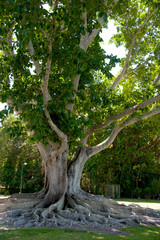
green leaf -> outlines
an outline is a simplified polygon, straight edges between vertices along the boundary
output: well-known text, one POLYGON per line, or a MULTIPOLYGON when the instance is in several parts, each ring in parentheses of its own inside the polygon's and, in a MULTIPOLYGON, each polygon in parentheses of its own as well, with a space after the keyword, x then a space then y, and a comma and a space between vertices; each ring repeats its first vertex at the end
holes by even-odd
POLYGON ((9 0, 10 3, 13 4, 15 0, 9 0))
POLYGON ((105 13, 104 12, 100 12, 99 15, 100 18, 104 16, 105 13))
POLYGON ((107 22, 108 21, 108 17, 106 13, 105 12, 103 18, 104 22, 107 22))

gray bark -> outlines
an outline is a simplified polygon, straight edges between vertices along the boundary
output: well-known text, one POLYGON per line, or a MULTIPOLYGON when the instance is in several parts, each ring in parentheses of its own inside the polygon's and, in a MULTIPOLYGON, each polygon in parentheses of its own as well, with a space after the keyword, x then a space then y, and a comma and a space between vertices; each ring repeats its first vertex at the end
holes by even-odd
POLYGON ((71 195, 77 192, 79 192, 80 188, 80 184, 82 172, 85 164, 89 157, 88 158, 87 149, 89 149, 85 146, 80 150, 79 151, 77 155, 77 158, 70 163, 68 170, 68 188, 67 193, 71 195))
POLYGON ((68 153, 68 149, 67 149, 62 153, 58 153, 58 151, 55 151, 51 150, 50 154, 46 155, 46 152, 45 154, 43 149, 43 152, 41 147, 41 155, 43 159, 44 163, 45 172, 44 181, 44 187, 40 195, 43 199, 42 204, 43 207, 46 207, 52 204, 57 202, 66 194, 67 188, 67 169, 68 153))

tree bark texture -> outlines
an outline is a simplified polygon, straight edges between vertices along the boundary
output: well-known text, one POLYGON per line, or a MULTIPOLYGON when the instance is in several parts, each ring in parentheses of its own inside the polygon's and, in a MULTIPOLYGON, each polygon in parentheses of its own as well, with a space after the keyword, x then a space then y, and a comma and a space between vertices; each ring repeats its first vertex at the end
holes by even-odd
POLYGON ((135 206, 129 206, 121 205, 114 201, 100 196, 95 196, 83 191, 80 187, 80 182, 83 169, 86 162, 91 154, 92 148, 90 148, 85 145, 78 150, 76 156, 67 166, 68 156, 68 148, 63 152, 51 149, 47 153, 40 143, 39 148, 44 162, 45 172, 44 187, 37 198, 33 202, 33 209, 29 204, 29 208, 25 209, 26 208, 16 210, 11 216, 17 218, 11 219, 11 223, 15 226, 24 225, 24 227, 60 227, 77 229, 77 225, 81 229, 87 226, 88 229, 100 232, 102 232, 106 229, 119 229, 125 226, 150 225, 152 224, 160 226, 160 214, 149 209, 145 209, 135 206))
POLYGON ((39 197, 43 198, 43 202, 42 206, 44 207, 48 207, 48 206, 57 202, 63 197, 66 195, 73 195, 80 191, 80 184, 82 172, 85 164, 88 159, 87 149, 89 149, 85 146, 78 151, 77 150, 77 155, 75 159, 70 162, 67 167, 68 157, 68 152, 67 148, 64 152, 59 154, 51 151, 51 152, 47 158, 45 154, 41 154, 43 159, 45 172, 44 181, 44 187, 39 196, 39 197))
POLYGON ((67 166, 68 154, 68 150, 65 150, 64 152, 58 155, 54 154, 49 156, 47 161, 45 162, 44 160, 45 168, 44 186, 43 193, 44 198, 43 201, 43 206, 46 207, 50 205, 51 204, 55 203, 61 199, 66 193, 67 189, 67 166))

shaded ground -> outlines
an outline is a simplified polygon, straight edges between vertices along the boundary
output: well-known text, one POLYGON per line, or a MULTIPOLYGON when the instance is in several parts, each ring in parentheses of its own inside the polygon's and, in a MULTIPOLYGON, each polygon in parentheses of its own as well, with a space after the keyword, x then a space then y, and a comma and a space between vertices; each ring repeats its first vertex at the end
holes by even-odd
MULTIPOLYGON (((8 229, 29 228, 35 228, 32 226, 26 226, 22 224, 18 225, 19 224, 11 224, 13 223, 12 219, 15 211, 19 211, 19 209, 30 209, 39 202, 35 199, 35 195, 33 194, 15 194, 10 197, 0 196, 0 229, 4 229, 8 230, 8 229)), ((69 227, 68 226, 64 227, 60 226, 56 226, 56 228, 68 228, 77 230, 81 230, 95 232, 108 234, 117 235, 126 235, 127 233, 122 232, 118 226, 112 227, 109 226, 107 227, 100 226, 95 224, 95 226, 90 227, 87 225, 84 224, 80 225, 73 225, 69 227)), ((147 205, 141 204, 144 206, 142 207, 147 207, 148 212, 149 211, 148 207, 156 209, 160 209, 160 204, 152 203, 147 203, 147 205)), ((156 218, 156 225, 160 227, 160 218, 158 221, 156 218)), ((127 203, 121 202, 123 206, 133 204, 128 202, 127 203)), ((136 209, 138 209, 140 204, 134 204, 136 209)), ((48 227, 55 228, 54 224, 53 226, 48 227)), ((154 219, 153 221, 153 226, 154 224, 154 219)), ((15 222, 15 217, 14 220, 15 222)))

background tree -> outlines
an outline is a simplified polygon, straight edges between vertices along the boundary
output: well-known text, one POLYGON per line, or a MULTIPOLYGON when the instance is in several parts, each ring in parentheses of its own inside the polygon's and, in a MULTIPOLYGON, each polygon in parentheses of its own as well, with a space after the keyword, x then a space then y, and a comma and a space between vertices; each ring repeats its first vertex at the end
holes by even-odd
MULTIPOLYGON (((121 188, 121 197, 153 197, 158 196, 159 190, 157 192, 158 185, 158 181, 160 177, 160 173, 159 168, 160 163, 159 154, 160 148, 159 125, 158 127, 159 117, 154 117, 143 121, 122 130, 109 148, 103 151, 97 155, 92 157, 86 164, 84 169, 82 181, 82 187, 87 190, 94 194, 106 195, 106 188, 107 184, 120 184, 121 188), (156 185, 153 188, 152 184, 156 185), (152 190, 156 187, 155 191, 152 190)), ((90 141, 94 143, 100 139, 105 133, 93 137, 90 141)))
POLYGON ((27 139, 27 133, 25 130, 24 124, 16 117, 10 115, 3 123, 0 129, 0 143, 1 147, 0 156, 0 162, 1 166, 0 171, 0 184, 5 187, 5 193, 11 194, 16 192, 16 193, 20 191, 21 180, 22 168, 23 163, 23 179, 22 192, 33 192, 38 191, 42 188, 43 184, 43 168, 40 155, 36 145, 32 145, 28 143, 27 139))
MULTIPOLYGON (((157 26, 159 19, 159 5, 157 1, 132 0, 126 1, 111 0, 77 1, 73 0, 47 1, 51 9, 47 10, 43 5, 47 2, 42 0, 32 1, 16 1, 10 0, 1 2, 1 8, 4 12, 1 16, 1 66, 1 101, 8 103, 11 111, 15 110, 23 118, 32 134, 31 139, 36 142, 44 162, 45 176, 44 188, 38 195, 42 198, 41 207, 53 206, 47 211, 61 210, 65 206, 69 206, 76 210, 76 219, 87 220, 89 211, 90 221, 106 221, 108 214, 103 212, 104 206, 109 209, 109 202, 104 199, 94 197, 81 190, 80 185, 81 175, 85 164, 88 159, 110 146, 120 131, 127 126, 159 113, 158 102, 160 98, 157 87, 159 80, 158 68, 159 54, 158 43, 153 40, 159 38, 159 30, 157 26), (99 33, 103 26, 107 25, 109 17, 114 19, 119 24, 122 40, 116 35, 115 40, 119 45, 123 41, 128 52, 125 59, 121 61, 122 71, 116 78, 111 75, 110 70, 118 60, 113 56, 107 56, 100 46, 100 40, 99 33), (94 146, 87 146, 88 138, 96 132, 106 128, 104 141, 94 146), (103 75, 102 79, 96 79, 94 73, 99 70, 103 75), (143 39, 144 43, 138 49, 137 44, 143 39), (104 59, 109 58, 109 65, 104 59), (128 13, 126 22, 123 20, 128 13), (151 38, 154 33, 154 39, 151 38)), ((58 212, 65 218, 73 217, 72 210, 58 212)), ((42 210, 42 218, 49 221, 47 212, 42 210)), ((113 218, 118 218, 112 207, 109 211, 113 218)))

